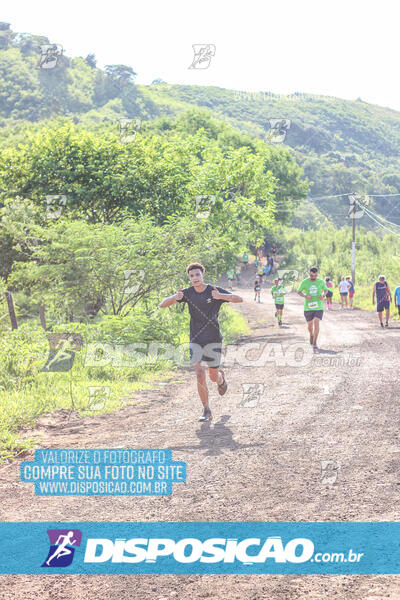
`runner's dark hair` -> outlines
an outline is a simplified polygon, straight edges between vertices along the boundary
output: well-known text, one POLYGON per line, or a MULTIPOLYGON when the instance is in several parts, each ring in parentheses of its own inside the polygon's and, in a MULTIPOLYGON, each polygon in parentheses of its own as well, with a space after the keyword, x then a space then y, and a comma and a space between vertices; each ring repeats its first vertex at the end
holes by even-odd
POLYGON ((189 271, 196 269, 200 269, 202 272, 203 273, 205 272, 205 268, 204 267, 201 263, 196 262, 189 264, 186 269, 186 272, 188 275, 189 271))
POLYGON ((318 267, 314 267, 316 266, 310 268, 310 272, 318 272, 318 267))

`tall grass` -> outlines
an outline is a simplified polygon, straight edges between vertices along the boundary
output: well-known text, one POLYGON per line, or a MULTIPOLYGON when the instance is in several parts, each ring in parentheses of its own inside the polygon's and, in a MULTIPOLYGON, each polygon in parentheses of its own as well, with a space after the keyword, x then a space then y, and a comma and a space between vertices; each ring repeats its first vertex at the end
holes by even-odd
MULTIPOLYGON (((44 366, 49 363, 49 344, 46 332, 32 320, 22 324, 17 331, 2 330, 0 337, 0 460, 12 457, 32 447, 36 440, 26 435, 25 430, 34 426, 40 416, 60 409, 75 410, 83 415, 90 416, 113 411, 128 403, 136 403, 135 392, 151 385, 153 381, 171 376, 177 370, 177 364, 161 357, 149 362, 145 357, 133 364, 129 346, 135 343, 156 341, 177 345, 188 341, 189 321, 187 311, 172 309, 165 311, 158 311, 146 318, 140 308, 130 317, 106 317, 92 325, 77 323, 55 326, 52 332, 73 332, 82 336, 82 344, 79 349, 64 348, 64 356, 73 356, 72 369, 65 371, 43 371, 44 366), (96 349, 100 351, 98 366, 94 366, 90 358, 96 349), (115 365, 117 358, 125 362, 126 366, 115 365), (110 358, 106 350, 111 348, 114 354, 110 358)), ((247 323, 240 313, 225 305, 221 311, 221 327, 225 343, 235 341, 242 333, 247 332, 247 323)))

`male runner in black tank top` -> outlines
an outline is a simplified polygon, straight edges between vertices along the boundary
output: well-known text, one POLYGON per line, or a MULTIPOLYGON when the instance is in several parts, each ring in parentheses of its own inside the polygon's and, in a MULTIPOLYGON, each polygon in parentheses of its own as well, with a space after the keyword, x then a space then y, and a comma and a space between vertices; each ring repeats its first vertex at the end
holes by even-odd
POLYGON ((385 281, 385 276, 381 275, 378 280, 374 285, 373 290, 373 297, 372 301, 375 305, 375 295, 376 297, 376 302, 379 321, 382 328, 384 327, 382 317, 383 319, 383 312, 385 309, 386 317, 386 322, 385 326, 388 327, 388 324, 390 312, 390 301, 392 300, 391 293, 389 286, 386 280, 385 281))
POLYGON ((224 395, 227 389, 224 373, 219 367, 221 362, 222 338, 218 321, 218 313, 223 302, 243 302, 242 298, 223 289, 203 282, 205 268, 199 263, 192 263, 185 269, 192 285, 163 300, 160 305, 161 308, 167 307, 179 302, 187 302, 190 315, 190 351, 191 363, 196 371, 198 392, 203 405, 203 413, 199 421, 209 421, 212 417, 209 405, 208 390, 206 382, 205 367, 201 365, 202 360, 208 364, 210 380, 217 383, 219 395, 224 395))

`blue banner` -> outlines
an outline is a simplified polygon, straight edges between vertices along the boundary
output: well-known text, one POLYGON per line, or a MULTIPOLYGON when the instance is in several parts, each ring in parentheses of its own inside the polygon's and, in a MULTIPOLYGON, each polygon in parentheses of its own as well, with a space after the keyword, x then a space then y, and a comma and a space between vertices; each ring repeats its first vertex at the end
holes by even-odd
POLYGON ((35 450, 35 461, 22 461, 20 468, 21 481, 34 483, 35 495, 71 496, 82 495, 172 495, 173 483, 186 482, 186 463, 181 461, 173 461, 171 449, 113 449, 43 449, 35 450))
POLYGON ((3 542, 0 564, 0 574, 285 574, 400 574, 400 524, 387 522, 340 522, 295 523, 281 522, 228 522, 136 523, 87 522, 77 523, 62 522, 18 523, 0 523, 0 535, 3 542))

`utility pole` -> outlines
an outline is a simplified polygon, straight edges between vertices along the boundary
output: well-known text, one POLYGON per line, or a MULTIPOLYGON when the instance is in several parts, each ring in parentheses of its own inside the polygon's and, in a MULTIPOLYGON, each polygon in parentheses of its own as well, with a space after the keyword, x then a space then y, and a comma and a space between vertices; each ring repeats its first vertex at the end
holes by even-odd
POLYGON ((355 284, 355 218, 356 202, 354 202, 353 210, 352 215, 352 280, 354 286, 355 284))
POLYGON ((353 285, 355 282, 355 256, 356 252, 355 239, 355 220, 361 218, 365 213, 365 209, 369 202, 369 196, 365 195, 356 194, 352 194, 348 196, 350 205, 349 212, 347 216, 352 218, 352 279, 353 285))
POLYGON ((352 279, 353 285, 355 282, 355 224, 356 214, 357 200, 358 194, 352 194, 348 196, 350 206, 347 218, 352 218, 352 268, 351 266, 352 272, 352 279))

